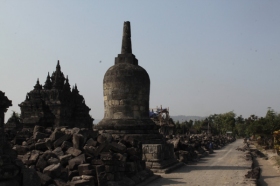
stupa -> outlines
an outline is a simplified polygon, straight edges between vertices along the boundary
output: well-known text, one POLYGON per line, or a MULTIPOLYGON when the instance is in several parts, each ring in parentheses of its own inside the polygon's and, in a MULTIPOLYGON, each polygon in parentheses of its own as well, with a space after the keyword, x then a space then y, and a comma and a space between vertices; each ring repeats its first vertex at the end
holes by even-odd
POLYGON ((115 65, 109 68, 105 74, 103 82, 104 105, 105 109, 104 114, 104 118, 98 124, 97 128, 113 134, 120 135, 128 134, 142 138, 144 134, 147 141, 151 138, 161 138, 161 135, 157 132, 158 128, 149 117, 149 104, 150 82, 149 76, 145 69, 138 65, 138 61, 132 53, 130 23, 125 21, 123 31, 122 46, 121 53, 115 59, 115 65))
POLYGON ((177 161, 174 157, 173 145, 167 144, 163 136, 159 132, 159 128, 149 117, 149 105, 150 83, 150 79, 148 74, 145 69, 138 65, 138 61, 132 51, 130 22, 124 22, 121 53, 115 59, 115 64, 106 71, 103 81, 104 110, 104 118, 100 121, 96 127, 100 133, 108 133, 112 134, 113 138, 121 138, 127 136, 132 137, 142 142, 142 147, 143 159, 146 160, 146 164, 147 168, 156 169, 163 169, 177 163, 177 161))

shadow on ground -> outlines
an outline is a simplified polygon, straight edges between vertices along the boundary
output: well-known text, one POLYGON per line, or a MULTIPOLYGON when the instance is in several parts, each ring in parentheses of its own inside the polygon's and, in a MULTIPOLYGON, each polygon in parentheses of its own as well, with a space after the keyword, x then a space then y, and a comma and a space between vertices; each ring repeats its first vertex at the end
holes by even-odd
POLYGON ((166 180, 165 181, 164 185, 160 185, 162 186, 169 185, 175 185, 179 184, 186 185, 186 182, 182 180, 184 179, 178 178, 171 178, 173 179, 165 178, 161 178, 157 180, 153 182, 152 181, 153 185, 157 185, 159 180, 162 179, 166 180))

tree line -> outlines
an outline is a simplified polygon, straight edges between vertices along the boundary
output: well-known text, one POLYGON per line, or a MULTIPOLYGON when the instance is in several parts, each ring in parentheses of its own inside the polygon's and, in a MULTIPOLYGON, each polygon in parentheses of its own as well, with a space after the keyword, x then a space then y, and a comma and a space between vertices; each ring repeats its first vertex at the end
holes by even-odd
POLYGON ((232 131, 232 135, 240 137, 244 137, 257 136, 268 138, 272 137, 273 132, 280 129, 280 114, 275 111, 269 107, 265 116, 266 117, 259 117, 255 115, 251 115, 247 118, 242 117, 242 115, 236 116, 236 114, 232 111, 220 114, 214 114, 210 115, 203 120, 198 120, 192 121, 192 120, 180 122, 176 120, 174 132, 175 135, 179 134, 183 134, 190 133, 194 131, 198 133, 208 132, 208 128, 213 135, 222 135, 232 131))

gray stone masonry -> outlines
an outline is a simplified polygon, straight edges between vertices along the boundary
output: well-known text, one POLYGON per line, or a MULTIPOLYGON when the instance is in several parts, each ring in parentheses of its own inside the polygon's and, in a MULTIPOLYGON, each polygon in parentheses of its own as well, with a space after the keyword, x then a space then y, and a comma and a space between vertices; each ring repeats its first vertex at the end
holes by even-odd
MULTIPOLYGON (((104 118, 100 121, 96 127, 99 131, 100 134, 104 135, 108 133, 112 135, 114 139, 122 139, 130 137, 137 140, 141 143, 138 148, 140 148, 138 153, 142 153, 142 147, 144 151, 142 157, 146 162, 147 167, 152 170, 157 169, 165 169, 170 166, 178 163, 174 155, 173 146, 169 144, 167 144, 164 138, 159 132, 159 126, 154 123, 149 117, 150 78, 145 69, 138 65, 138 61, 132 52, 130 22, 124 22, 122 42, 121 53, 115 59, 115 64, 106 71, 103 81, 104 111, 104 118)), ((132 148, 127 150, 132 153, 132 148)), ((115 145, 114 147, 119 149, 119 147, 115 145)))

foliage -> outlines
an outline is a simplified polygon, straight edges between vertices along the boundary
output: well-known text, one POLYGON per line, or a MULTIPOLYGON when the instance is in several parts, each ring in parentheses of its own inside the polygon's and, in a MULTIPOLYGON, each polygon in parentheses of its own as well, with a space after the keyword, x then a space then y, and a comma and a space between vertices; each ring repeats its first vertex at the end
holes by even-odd
POLYGON ((273 132, 280 129, 280 114, 275 112, 275 111, 269 107, 265 117, 259 117, 255 115, 251 115, 247 118, 243 118, 242 115, 236 116, 236 114, 232 111, 220 114, 213 114, 208 116, 205 120, 185 121, 181 123, 178 120, 175 125, 175 134, 184 134, 188 133, 191 129, 195 129, 198 133, 202 133, 202 128, 208 126, 211 128, 211 133, 215 135, 224 134, 228 131, 232 131, 232 134, 240 137, 259 136, 265 139, 271 139, 273 132))

